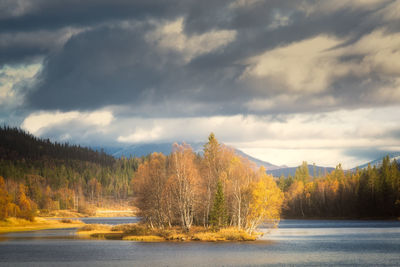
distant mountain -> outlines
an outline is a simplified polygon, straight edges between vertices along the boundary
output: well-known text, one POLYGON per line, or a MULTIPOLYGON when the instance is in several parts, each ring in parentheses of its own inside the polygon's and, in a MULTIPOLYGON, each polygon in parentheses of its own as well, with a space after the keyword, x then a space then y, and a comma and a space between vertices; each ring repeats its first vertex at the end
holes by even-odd
POLYGON ((286 166, 278 166, 268 162, 260 160, 251 156, 250 156, 242 151, 234 148, 234 149, 236 153, 237 154, 253 162, 259 167, 263 166, 267 171, 267 172, 270 171, 279 169, 286 168, 286 166))
MULTIPOLYGON (((267 173, 272 175, 275 177, 279 177, 283 175, 283 176, 288 177, 289 175, 294 176, 297 168, 299 167, 284 167, 286 168, 282 168, 271 170, 267 170, 267 173)), ((327 167, 315 166, 315 169, 316 175, 329 173, 335 169, 331 167, 327 167)), ((314 174, 314 165, 308 165, 308 169, 311 176, 315 175, 314 174)))
MULTIPOLYGON (((118 149, 114 148, 107 148, 103 150, 116 158, 125 157, 132 157, 130 156, 141 157, 156 152, 160 152, 166 155, 170 154, 172 151, 172 143, 149 143, 147 144, 142 144, 132 145, 124 147, 118 149)), ((203 143, 189 143, 194 152, 198 153, 202 151, 203 147, 203 143)))
MULTIPOLYGON (((145 156, 151 153, 156 152, 160 152, 166 155, 170 154, 172 151, 172 143, 150 143, 146 144, 131 145, 126 147, 121 148, 117 148, 113 147, 103 148, 103 151, 115 157, 115 158, 135 156, 138 157, 145 156)), ((273 170, 281 168, 285 166, 277 166, 271 163, 260 160, 249 155, 240 150, 233 148, 236 154, 246 158, 253 162, 259 167, 263 166, 267 170, 273 170)), ((200 142, 194 143, 189 143, 195 153, 202 153, 204 145, 204 143, 200 142)), ((94 149, 101 151, 100 147, 94 149)))
MULTIPOLYGON (((361 169, 367 168, 367 167, 369 163, 372 167, 374 166, 379 167, 383 164, 382 163, 383 158, 379 158, 377 159, 376 159, 367 163, 360 165, 352 169, 353 170, 358 169, 356 168, 361 169)), ((400 162, 400 152, 393 152, 388 154, 389 157, 391 162, 394 160, 396 160, 399 164, 400 162)))
MULTIPOLYGON (((160 152, 166 155, 170 154, 172 151, 172 143, 149 143, 147 144, 143 144, 131 145, 126 147, 118 148, 114 147, 104 148, 103 151, 111 155, 116 158, 133 156, 138 157, 145 156, 154 152, 160 152)), ((249 155, 238 149, 231 147, 234 149, 235 153, 255 163, 259 167, 263 166, 268 173, 276 177, 279 177, 283 174, 286 178, 289 174, 294 176, 297 167, 293 167, 279 166, 273 164, 269 162, 263 161, 249 155)), ((200 142, 190 143, 189 144, 196 153, 202 153, 203 151, 204 143, 200 142)), ((328 167, 316 166, 316 173, 317 175, 321 173, 323 174, 331 172, 335 168, 328 167)), ((314 165, 308 165, 309 171, 312 176, 314 172, 314 165)), ((97 147, 96 149, 100 151, 97 147)))

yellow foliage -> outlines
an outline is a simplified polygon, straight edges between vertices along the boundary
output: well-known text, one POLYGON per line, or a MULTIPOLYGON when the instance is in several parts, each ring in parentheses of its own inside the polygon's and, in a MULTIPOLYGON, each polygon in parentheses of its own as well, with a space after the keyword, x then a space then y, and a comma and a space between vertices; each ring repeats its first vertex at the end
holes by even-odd
POLYGON ((249 212, 247 217, 246 228, 250 233, 261 223, 266 222, 270 224, 275 225, 279 222, 280 218, 281 208, 283 200, 283 194, 279 188, 274 181, 272 176, 266 175, 265 172, 260 172, 260 180, 253 185, 252 195, 252 199, 250 203, 250 207, 249 212))

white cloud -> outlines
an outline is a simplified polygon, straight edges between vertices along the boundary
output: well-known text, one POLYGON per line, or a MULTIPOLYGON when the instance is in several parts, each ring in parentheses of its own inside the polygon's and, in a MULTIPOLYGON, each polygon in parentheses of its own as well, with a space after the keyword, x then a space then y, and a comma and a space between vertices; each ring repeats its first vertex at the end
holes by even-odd
POLYGON ((345 168, 350 168, 371 159, 352 156, 345 154, 347 150, 372 148, 384 150, 400 149, 400 141, 396 135, 390 135, 400 131, 397 118, 400 113, 400 107, 389 107, 387 108, 365 109, 349 111, 345 110, 315 114, 301 114, 285 116, 277 120, 271 116, 246 116, 240 115, 185 118, 153 118, 131 117, 113 117, 112 109, 89 112, 43 112, 31 114, 24 120, 22 127, 36 135, 44 137, 56 135, 57 140, 67 141, 72 140, 77 143, 88 145, 105 146, 110 144, 114 146, 147 142, 157 143, 164 142, 205 142, 210 132, 214 132, 220 141, 240 149, 258 158, 279 165, 298 166, 303 160, 325 166, 333 166, 342 162, 345 168))
POLYGON ((104 127, 110 124, 113 119, 113 115, 110 111, 104 110, 98 110, 100 111, 86 112, 73 111, 69 112, 62 112, 58 111, 52 112, 35 112, 26 117, 23 122, 21 126, 24 129, 36 135, 41 135, 41 133, 47 130, 55 127, 64 125, 68 123, 75 123, 86 126, 93 126, 104 127))
POLYGON ((337 58, 337 52, 329 50, 345 41, 334 37, 321 35, 316 37, 266 51, 266 52, 249 60, 249 65, 241 79, 252 81, 252 79, 266 79, 277 84, 284 86, 287 90, 294 91, 317 92, 324 91, 335 77, 344 75, 350 71, 350 65, 344 64, 340 64, 337 58))
POLYGON ((156 29, 146 35, 146 39, 149 43, 154 44, 161 49, 168 50, 172 50, 181 53, 186 62, 197 56, 214 51, 225 46, 236 39, 236 31, 232 30, 215 30, 201 34, 187 36, 183 30, 183 18, 180 18, 174 21, 169 21, 163 24, 159 23, 156 23, 156 29))
POLYGON ((160 127, 155 127, 149 130, 141 128, 136 129, 134 133, 130 134, 127 136, 119 136, 116 141, 123 142, 134 143, 143 142, 147 142, 156 141, 160 139, 162 132, 162 128, 160 127))

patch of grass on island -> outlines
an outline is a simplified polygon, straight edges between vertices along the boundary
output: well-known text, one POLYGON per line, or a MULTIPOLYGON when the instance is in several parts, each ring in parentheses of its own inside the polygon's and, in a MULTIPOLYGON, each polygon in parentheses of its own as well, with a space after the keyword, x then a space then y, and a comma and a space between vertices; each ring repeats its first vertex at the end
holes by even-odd
POLYGON ((25 231, 31 231, 49 229, 72 228, 76 228, 81 227, 85 224, 78 220, 65 219, 61 220, 53 220, 42 218, 36 218, 32 221, 27 220, 19 218, 10 217, 3 221, 0 221, 0 233, 16 232, 25 231))
POLYGON ((167 228, 161 229, 151 228, 141 224, 128 224, 112 226, 99 224, 97 225, 86 225, 78 230, 78 235, 98 239, 115 239, 132 241, 151 242, 176 241, 194 241, 213 242, 236 241, 255 241, 260 234, 256 233, 250 234, 245 231, 233 227, 217 229, 209 229, 202 227, 192 227, 189 232, 177 227, 167 228))

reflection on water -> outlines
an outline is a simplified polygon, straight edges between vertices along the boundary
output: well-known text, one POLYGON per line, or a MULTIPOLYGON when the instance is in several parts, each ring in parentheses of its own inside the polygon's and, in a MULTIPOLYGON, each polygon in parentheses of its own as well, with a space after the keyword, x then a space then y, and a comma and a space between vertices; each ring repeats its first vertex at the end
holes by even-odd
MULTIPOLYGON (((271 230, 262 237, 262 242, 236 243, 183 243, 175 242, 167 243, 147 243, 120 241, 100 241, 75 239, 74 230, 61 229, 9 234, 2 236, 8 240, 0 242, 0 266, 79 266, 83 265, 96 266, 211 266, 282 265, 301 265, 305 266, 314 265, 387 265, 398 266, 400 262, 400 222, 392 221, 329 221, 307 220, 283 220, 278 229, 271 230)), ((133 222, 137 218, 84 218, 85 223, 105 223, 116 224, 133 222)))

